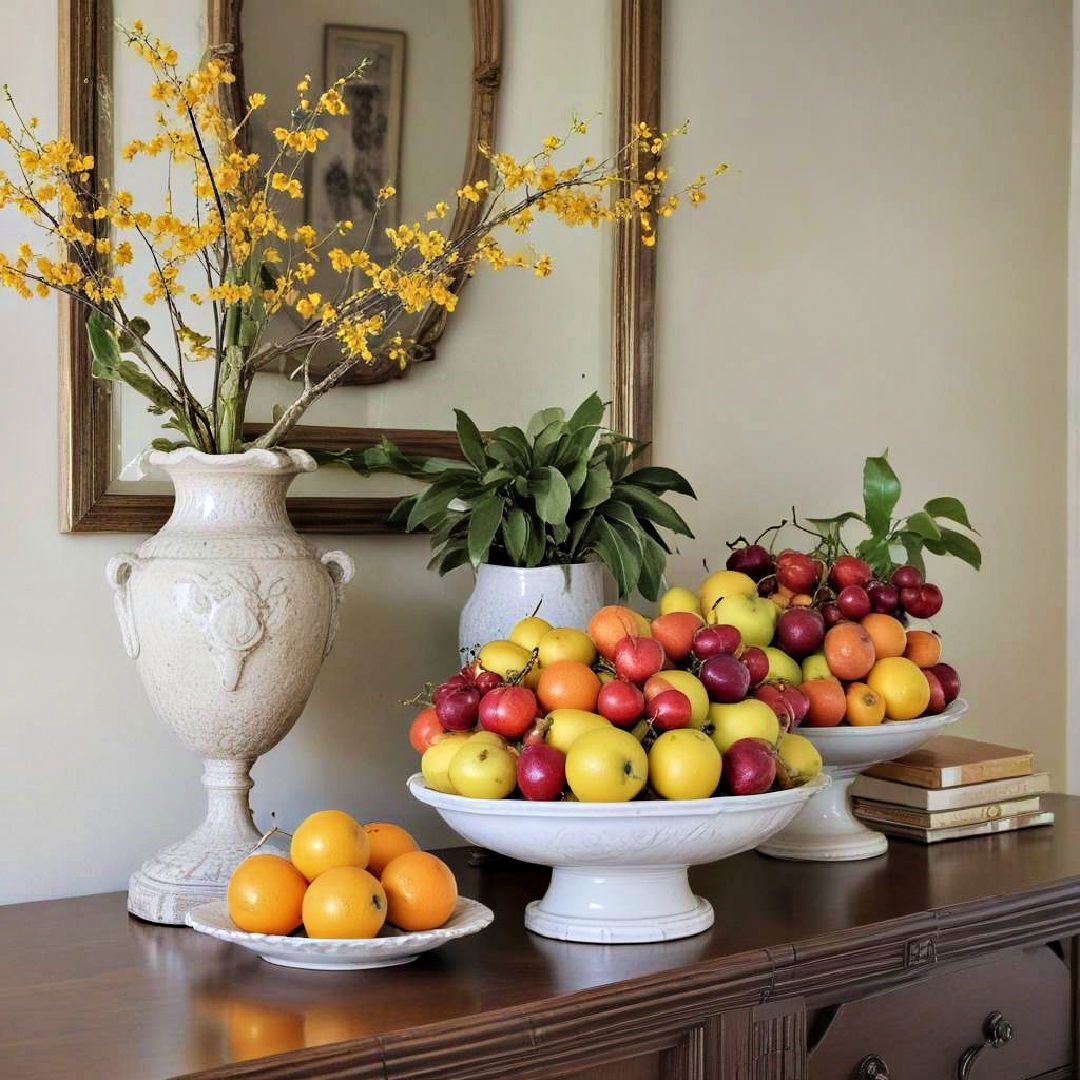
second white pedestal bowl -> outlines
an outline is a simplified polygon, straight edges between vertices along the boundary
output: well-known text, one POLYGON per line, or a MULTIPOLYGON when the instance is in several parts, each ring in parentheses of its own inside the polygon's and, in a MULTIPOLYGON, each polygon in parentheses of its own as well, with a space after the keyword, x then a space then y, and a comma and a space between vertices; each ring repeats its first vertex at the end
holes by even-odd
POLYGON ((798 733, 810 739, 822 755, 826 773, 834 781, 829 788, 809 801, 788 826, 758 846, 758 850, 773 857, 804 861, 852 861, 875 857, 887 851, 886 835, 866 827, 852 814, 848 790, 859 773, 879 762, 891 760, 912 752, 937 733, 960 718, 968 710, 965 699, 956 699, 940 714, 909 721, 894 721, 872 726, 800 727, 798 733))
POLYGON ((544 897, 527 905, 525 927, 547 938, 594 943, 636 943, 684 938, 708 929, 715 921, 711 904, 692 893, 687 876, 688 866, 708 863, 751 849, 788 824, 812 796, 828 787, 829 778, 822 776, 802 787, 759 795, 692 800, 613 803, 543 802, 474 799, 430 790, 419 773, 408 780, 408 789, 418 800, 436 809, 448 825, 469 842, 525 862, 553 867, 552 881, 544 897))

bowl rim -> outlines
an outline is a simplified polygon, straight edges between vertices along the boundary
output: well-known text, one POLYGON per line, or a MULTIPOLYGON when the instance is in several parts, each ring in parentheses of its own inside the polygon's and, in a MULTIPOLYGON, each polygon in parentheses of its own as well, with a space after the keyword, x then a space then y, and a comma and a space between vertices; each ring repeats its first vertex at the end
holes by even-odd
POLYGON ((789 789, 745 796, 722 796, 703 799, 581 803, 568 801, 552 802, 517 799, 478 799, 440 792, 427 788, 422 773, 411 774, 406 783, 409 792, 421 802, 440 810, 513 816, 601 819, 606 818, 640 818, 685 817, 746 812, 780 807, 801 802, 830 786, 831 779, 825 772, 803 785, 789 789))
POLYGON ((886 720, 880 724, 863 726, 841 725, 830 727, 799 727, 796 732, 816 741, 820 739, 827 741, 858 740, 871 740, 906 732, 912 733, 929 732, 959 719, 968 709, 967 699, 958 696, 941 713, 905 721, 886 720))

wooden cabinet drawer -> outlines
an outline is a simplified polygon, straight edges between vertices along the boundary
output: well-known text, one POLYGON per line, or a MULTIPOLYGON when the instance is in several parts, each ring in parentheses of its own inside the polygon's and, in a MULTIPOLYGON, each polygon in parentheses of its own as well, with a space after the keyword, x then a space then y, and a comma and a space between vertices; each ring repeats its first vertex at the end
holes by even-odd
POLYGON ((959 1061, 967 1048, 983 1042, 986 1018, 996 1011, 1011 1025, 1012 1038, 997 1049, 985 1048, 969 1071, 970 1080, 1020 1080, 1066 1069, 1072 1060, 1071 983, 1069 968, 1052 948, 1046 946, 1001 954, 987 963, 929 977, 916 984, 819 1012, 811 1021, 807 1080, 856 1080, 862 1059, 875 1054, 887 1067, 889 1080, 955 1080, 959 1061))

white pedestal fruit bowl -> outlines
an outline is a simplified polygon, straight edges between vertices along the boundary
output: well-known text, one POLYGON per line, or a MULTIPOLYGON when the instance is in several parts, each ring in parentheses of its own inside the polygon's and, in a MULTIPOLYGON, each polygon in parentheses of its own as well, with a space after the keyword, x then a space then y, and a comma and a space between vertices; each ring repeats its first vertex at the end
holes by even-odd
POLYGON ((407 783, 412 796, 437 810, 444 821, 468 842, 525 862, 553 867, 551 883, 544 897, 527 905, 525 927, 543 936, 561 940, 607 944, 652 942, 685 938, 708 929, 715 922, 712 906, 692 893, 687 876, 688 866, 708 863, 751 849, 788 824, 812 796, 828 787, 830 780, 822 775, 802 787, 756 795, 670 801, 663 800, 619 803, 535 802, 513 799, 476 799, 429 790, 420 774, 413 775, 407 783))
POLYGON ((967 702, 957 698, 942 713, 908 721, 890 721, 874 726, 799 727, 798 732, 813 742, 822 756, 825 772, 833 783, 809 801, 786 827, 757 846, 760 853, 779 858, 804 861, 851 861, 871 858, 886 853, 887 836, 864 826, 851 812, 849 788, 859 773, 875 764, 911 753, 966 712, 967 702))

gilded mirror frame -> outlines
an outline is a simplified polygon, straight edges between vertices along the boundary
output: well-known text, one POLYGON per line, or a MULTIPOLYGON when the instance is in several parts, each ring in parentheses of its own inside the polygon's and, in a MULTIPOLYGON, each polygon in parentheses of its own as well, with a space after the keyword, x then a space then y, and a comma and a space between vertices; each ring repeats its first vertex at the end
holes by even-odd
MULTIPOLYGON (((109 492, 114 439, 111 384, 91 377, 84 315, 74 300, 59 296, 60 531, 65 532, 151 532, 161 527, 172 509, 170 495, 109 492)), ((642 441, 651 440, 654 345, 655 249, 642 246, 636 222, 619 224, 614 246, 611 395, 613 428, 642 441)), ((101 183, 112 154, 112 0, 59 0, 59 130, 94 155, 99 166, 92 183, 101 183)), ((660 118, 661 0, 620 0, 618 132, 641 120, 658 127, 660 118)), ((493 139, 501 69, 502 0, 473 0, 475 58, 470 146, 493 139)), ((385 520, 397 497, 298 497, 288 499, 291 519, 300 531, 346 534, 389 533, 385 520)), ((453 432, 434 430, 299 426, 289 444, 303 448, 335 448, 369 446, 386 434, 409 452, 452 455, 456 446, 453 432)), ((235 41, 241 0, 209 0, 211 42, 235 41)), ((420 340, 433 349, 441 335, 445 313, 440 311, 425 319, 420 340)), ((475 151, 466 158, 466 178, 479 176, 483 160, 475 151)))

